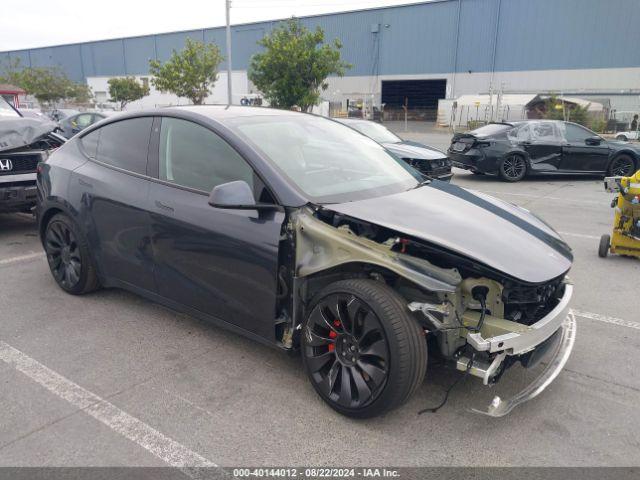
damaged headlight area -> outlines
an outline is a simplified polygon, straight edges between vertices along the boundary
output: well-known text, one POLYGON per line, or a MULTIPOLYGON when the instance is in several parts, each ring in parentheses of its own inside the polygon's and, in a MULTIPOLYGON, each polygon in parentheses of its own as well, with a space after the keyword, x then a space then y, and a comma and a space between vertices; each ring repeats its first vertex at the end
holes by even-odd
POLYGON ((435 347, 448 364, 466 375, 477 376, 487 387, 497 383, 508 369, 515 365, 530 369, 543 367, 542 373, 521 391, 508 400, 496 396, 486 410, 473 410, 492 416, 503 416, 519 404, 538 395, 555 379, 564 366, 573 348, 576 326, 569 307, 574 288, 564 275, 542 283, 530 284, 438 246, 353 218, 319 208, 301 210, 293 219, 297 236, 296 257, 296 279, 303 284, 305 279, 312 280, 326 271, 347 270, 354 276, 366 275, 389 285, 405 299, 407 307, 430 339, 431 354, 435 347))

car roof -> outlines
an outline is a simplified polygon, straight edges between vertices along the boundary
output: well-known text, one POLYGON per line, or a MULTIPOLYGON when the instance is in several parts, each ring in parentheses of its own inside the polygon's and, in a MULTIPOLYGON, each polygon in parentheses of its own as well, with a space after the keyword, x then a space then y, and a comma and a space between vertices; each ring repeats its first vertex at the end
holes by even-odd
POLYGON ((200 114, 220 121, 224 121, 224 119, 241 117, 256 116, 276 116, 299 115, 304 115, 304 113, 291 110, 284 110, 267 107, 235 106, 218 105, 191 105, 187 106, 168 107, 169 110, 178 110, 187 111, 200 114))
POLYGON ((348 124, 369 123, 377 123, 367 119, 349 118, 335 118, 333 119, 341 123, 348 124))

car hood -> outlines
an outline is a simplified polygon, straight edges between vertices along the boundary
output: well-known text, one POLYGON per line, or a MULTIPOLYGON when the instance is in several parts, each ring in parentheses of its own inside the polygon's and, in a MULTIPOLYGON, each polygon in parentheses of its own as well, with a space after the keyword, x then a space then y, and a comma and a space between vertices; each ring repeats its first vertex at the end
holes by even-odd
POLYGON ((6 118, 0 119, 0 151, 7 151, 27 146, 53 131, 58 127, 53 121, 31 118, 21 118, 6 118))
POLYGON ((375 224, 441 247, 464 256, 524 282, 533 283, 545 282, 565 274, 571 268, 573 257, 570 248, 550 226, 526 210, 506 202, 481 193, 468 190, 436 180, 422 187, 392 195, 347 203, 327 205, 326 208, 348 216, 375 224))
POLYGON ((617 150, 632 150, 640 153, 640 145, 625 141, 613 140, 608 140, 607 143, 612 149, 617 150))
POLYGON ((447 158, 446 154, 438 150, 419 143, 407 141, 404 141, 399 143, 384 143, 383 146, 388 150, 402 158, 420 159, 427 160, 439 160, 447 158))

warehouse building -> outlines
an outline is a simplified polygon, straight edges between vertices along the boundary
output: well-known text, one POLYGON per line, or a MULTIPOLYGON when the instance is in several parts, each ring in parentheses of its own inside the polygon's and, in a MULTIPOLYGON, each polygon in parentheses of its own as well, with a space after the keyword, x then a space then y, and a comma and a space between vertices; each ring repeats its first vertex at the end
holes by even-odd
MULTIPOLYGON (((636 0, 433 0, 423 3, 303 17, 299 20, 308 28, 323 27, 327 39, 339 38, 343 44, 343 58, 354 65, 343 78, 331 78, 323 99, 346 106, 348 102, 370 108, 384 106, 385 114, 393 116, 406 106, 415 118, 434 118, 439 99, 454 99, 463 95, 538 94, 551 93, 610 101, 612 109, 640 111, 640 9, 636 0)), ((226 47, 224 27, 211 28, 21 50, 0 53, 0 61, 18 58, 26 66, 59 66, 73 79, 86 81, 93 88, 98 101, 107 101, 107 80, 113 76, 134 75, 148 81, 149 59, 167 60, 174 49, 180 49, 187 38, 218 44, 224 53, 226 47)), ((277 25, 279 21, 266 21, 232 26, 232 35, 234 103, 257 92, 248 80, 246 71, 252 56, 260 47, 255 43, 277 25)), ((152 91, 152 95, 133 104, 129 108, 182 103, 186 100, 152 91)), ((219 79, 209 98, 208 103, 226 102, 226 65, 222 64, 219 79)))

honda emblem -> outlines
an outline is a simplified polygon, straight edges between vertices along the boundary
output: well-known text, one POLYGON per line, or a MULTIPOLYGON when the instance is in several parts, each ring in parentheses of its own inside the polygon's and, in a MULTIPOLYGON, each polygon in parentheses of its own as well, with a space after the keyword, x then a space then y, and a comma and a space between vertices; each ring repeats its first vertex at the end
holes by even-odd
POLYGON ((11 160, 9 159, 1 159, 0 157, 0 171, 9 171, 13 170, 13 164, 11 160))

